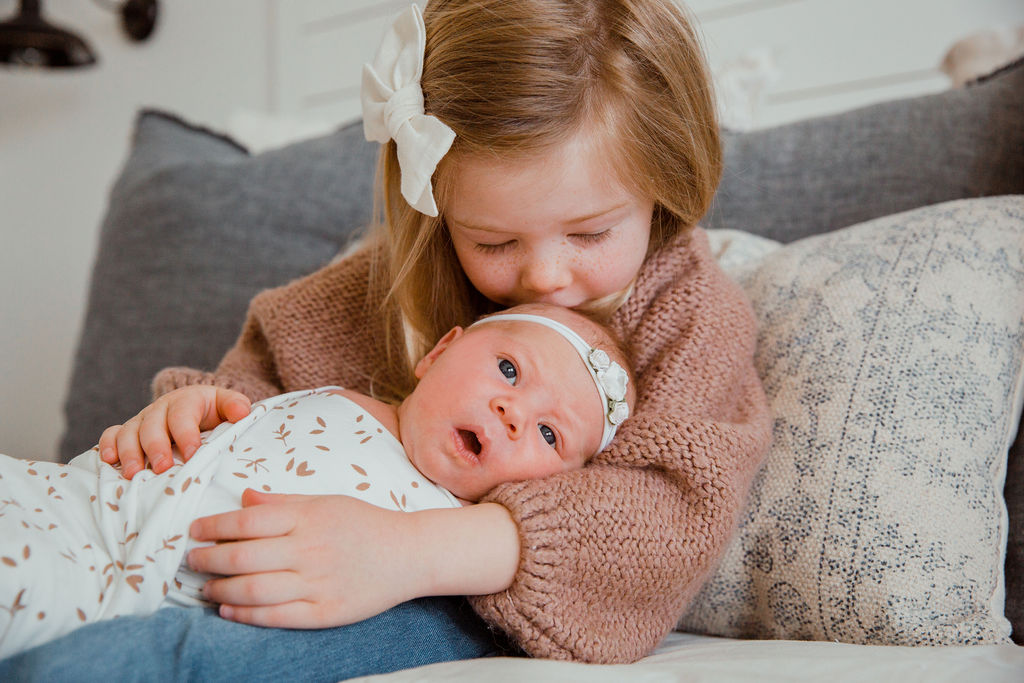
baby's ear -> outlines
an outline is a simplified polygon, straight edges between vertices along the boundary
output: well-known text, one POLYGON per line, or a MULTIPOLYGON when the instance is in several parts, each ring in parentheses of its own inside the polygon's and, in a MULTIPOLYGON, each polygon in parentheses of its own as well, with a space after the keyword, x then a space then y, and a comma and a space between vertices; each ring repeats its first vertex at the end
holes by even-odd
POLYGON ((414 373, 417 379, 421 379, 445 349, 453 342, 459 338, 465 333, 462 327, 456 326, 443 336, 435 345, 417 364, 414 370, 414 373))

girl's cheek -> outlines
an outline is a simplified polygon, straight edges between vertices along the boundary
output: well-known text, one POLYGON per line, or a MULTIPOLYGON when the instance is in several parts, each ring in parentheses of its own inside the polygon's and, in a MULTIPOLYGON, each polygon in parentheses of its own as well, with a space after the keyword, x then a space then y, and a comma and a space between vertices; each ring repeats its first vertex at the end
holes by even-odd
POLYGON ((515 288, 516 278, 516 271, 513 264, 509 263, 507 259, 493 258, 486 261, 474 263, 472 269, 465 269, 468 278, 475 288, 486 296, 493 299, 501 299, 511 295, 515 288))
POLYGON ((582 253, 577 256, 576 264, 578 268, 588 273, 605 272, 610 268, 614 269, 617 265, 621 264, 623 260, 628 258, 628 251, 623 251, 626 245, 617 245, 609 244, 604 248, 582 253))
POLYGON ((501 281, 506 281, 514 279, 520 268, 518 257, 512 254, 506 254, 492 259, 490 263, 486 265, 486 273, 494 279, 501 281))

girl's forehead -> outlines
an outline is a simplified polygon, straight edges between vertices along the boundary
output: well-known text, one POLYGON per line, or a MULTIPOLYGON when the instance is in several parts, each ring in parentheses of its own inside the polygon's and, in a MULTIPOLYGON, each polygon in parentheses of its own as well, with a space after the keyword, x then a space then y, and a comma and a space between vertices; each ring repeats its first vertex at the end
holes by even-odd
POLYGON ((583 134, 577 134, 564 141, 510 154, 493 153, 488 151, 477 153, 470 151, 455 152, 450 154, 451 167, 457 175, 469 176, 482 172, 498 173, 509 178, 540 175, 561 178, 584 175, 591 175, 602 180, 603 184, 612 184, 616 180, 606 172, 610 166, 608 145, 598 143, 595 139, 583 134), (594 171, 583 175, 583 171, 594 171))
POLYGON ((585 148, 572 147, 544 153, 534 158, 505 160, 483 155, 460 157, 452 163, 445 212, 447 218, 455 223, 471 227, 503 229, 524 226, 508 224, 570 223, 605 214, 619 207, 642 201, 619 182, 616 174, 608 171, 606 162, 600 155, 592 154, 585 148))

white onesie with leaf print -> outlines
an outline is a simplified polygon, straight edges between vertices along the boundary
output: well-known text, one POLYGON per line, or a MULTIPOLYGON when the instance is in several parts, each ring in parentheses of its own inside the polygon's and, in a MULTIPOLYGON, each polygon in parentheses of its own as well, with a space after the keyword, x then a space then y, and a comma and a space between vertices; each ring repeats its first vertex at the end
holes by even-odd
POLYGON ((0 659, 58 637, 86 623, 128 614, 148 614, 162 606, 202 604, 199 589, 208 577, 188 570, 183 555, 198 544, 188 538, 188 528, 195 518, 240 508, 244 488, 280 493, 347 494, 384 508, 407 510, 460 506, 453 494, 427 480, 411 464, 398 440, 360 406, 326 388, 279 395, 254 404, 251 413, 236 424, 224 423, 203 435, 203 444, 186 464, 175 454, 175 465, 161 475, 145 469, 129 481, 121 478, 119 470, 100 461, 95 447, 65 465, 0 456, 0 659))

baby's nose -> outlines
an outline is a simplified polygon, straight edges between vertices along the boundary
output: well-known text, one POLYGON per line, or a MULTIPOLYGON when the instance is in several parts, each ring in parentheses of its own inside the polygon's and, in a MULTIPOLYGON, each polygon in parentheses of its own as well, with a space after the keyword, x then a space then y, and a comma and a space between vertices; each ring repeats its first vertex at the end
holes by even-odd
POLYGON ((513 439, 518 439, 523 433, 523 418, 521 412, 517 407, 515 401, 507 397, 497 397, 491 400, 491 408, 498 416, 505 427, 507 435, 513 439))

